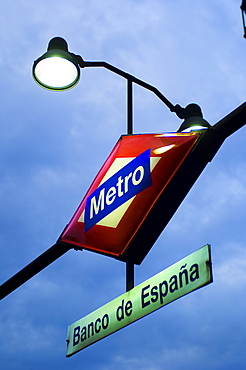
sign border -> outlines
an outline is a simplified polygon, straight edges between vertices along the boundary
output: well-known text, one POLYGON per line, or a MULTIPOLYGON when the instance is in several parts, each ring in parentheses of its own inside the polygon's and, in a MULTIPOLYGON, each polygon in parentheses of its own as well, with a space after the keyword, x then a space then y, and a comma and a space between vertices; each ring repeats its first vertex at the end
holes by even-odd
POLYGON ((67 351, 66 356, 69 357, 81 350, 111 334, 185 295, 213 282, 211 256, 211 248, 209 244, 206 245, 179 261, 150 278, 129 291, 123 294, 72 324, 68 327, 67 342, 67 351))

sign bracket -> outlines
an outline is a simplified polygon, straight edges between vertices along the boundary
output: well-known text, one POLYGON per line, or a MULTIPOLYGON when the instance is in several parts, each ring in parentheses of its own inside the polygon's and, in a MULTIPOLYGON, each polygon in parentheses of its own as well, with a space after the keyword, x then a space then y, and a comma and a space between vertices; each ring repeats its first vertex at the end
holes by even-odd
MULTIPOLYGON (((133 133, 133 82, 131 78, 128 78, 127 81, 127 135, 132 135, 133 133)), ((130 291, 134 286, 134 264, 132 263, 126 262, 126 292, 130 291)))
POLYGON ((134 288, 134 264, 132 263, 127 262, 126 265, 126 292, 127 292, 134 288))

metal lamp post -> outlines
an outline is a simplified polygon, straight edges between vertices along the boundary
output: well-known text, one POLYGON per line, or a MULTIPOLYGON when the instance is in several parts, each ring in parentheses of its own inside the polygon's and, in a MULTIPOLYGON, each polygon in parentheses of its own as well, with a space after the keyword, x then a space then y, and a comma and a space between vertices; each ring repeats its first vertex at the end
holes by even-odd
MULTIPOLYGON (((47 52, 35 61, 33 67, 33 75, 34 79, 40 86, 53 91, 63 91, 71 88, 77 84, 80 78, 80 69, 87 67, 103 67, 120 76, 126 79, 127 83, 127 135, 133 134, 133 85, 134 83, 152 92, 169 108, 171 112, 175 112, 178 117, 185 120, 178 131, 196 130, 203 129, 210 127, 209 123, 203 119, 201 108, 196 104, 191 104, 184 109, 179 105, 174 105, 155 87, 119 69, 108 63, 99 61, 84 61, 82 57, 69 52, 67 43, 63 38, 55 37, 49 42, 47 52)), ((134 286, 134 264, 130 263, 126 263, 126 289, 129 290, 134 286)))
MULTIPOLYGON (((186 119, 180 131, 187 129, 191 130, 194 125, 196 130, 211 127, 202 117, 201 108, 195 104, 190 105, 186 108, 176 105, 174 106, 159 90, 143 81, 105 62, 91 61, 84 61, 82 57, 69 52, 67 42, 63 39, 59 37, 54 37, 49 43, 47 52, 35 61, 33 67, 33 76, 36 82, 41 86, 48 89, 56 91, 61 91, 69 89, 78 83, 80 76, 80 68, 91 67, 103 67, 120 76, 127 80, 127 135, 133 134, 133 83, 138 85, 153 92, 171 111, 176 113, 179 118, 186 119), (191 122, 187 124, 187 119, 191 122), (189 109, 192 105, 193 109, 189 109)), ((126 263, 126 289, 128 290, 132 288, 134 284, 134 264, 130 263, 126 263)))
MULTIPOLYGON (((133 253, 127 252, 124 258, 118 258, 126 262, 127 290, 131 289, 134 284, 134 263, 140 264, 191 188, 207 164, 214 156, 226 138, 246 124, 246 103, 244 103, 213 126, 203 119, 201 108, 196 104, 189 104, 185 109, 178 105, 174 105, 155 87, 103 61, 84 61, 81 56, 69 52, 66 41, 59 37, 55 37, 49 43, 47 52, 35 61, 33 67, 33 77, 39 85, 47 89, 58 91, 70 89, 78 83, 82 69, 86 67, 102 67, 126 79, 127 83, 127 135, 133 135, 133 87, 134 83, 152 92, 173 112, 180 118, 184 120, 177 132, 201 132, 197 143, 192 151, 185 160, 162 194, 159 201, 144 220, 142 230, 132 239, 133 253)), ((61 242, 58 240, 54 245, 0 286, 0 299, 5 297, 53 262, 70 249, 84 249, 61 242)))

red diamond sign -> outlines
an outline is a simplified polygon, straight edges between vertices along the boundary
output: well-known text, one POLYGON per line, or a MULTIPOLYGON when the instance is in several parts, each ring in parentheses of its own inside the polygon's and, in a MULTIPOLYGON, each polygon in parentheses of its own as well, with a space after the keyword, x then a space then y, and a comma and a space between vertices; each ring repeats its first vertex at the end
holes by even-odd
MULTIPOLYGON (((179 133, 169 134, 141 134, 121 137, 98 173, 85 196, 71 220, 63 232, 58 241, 87 249, 117 258, 127 262, 132 249, 131 242, 140 230, 146 217, 156 203, 170 181, 194 146, 199 136, 199 133, 179 133), (128 256, 125 260, 124 255, 127 250, 128 256)), ((137 257, 135 263, 140 263, 137 257)))

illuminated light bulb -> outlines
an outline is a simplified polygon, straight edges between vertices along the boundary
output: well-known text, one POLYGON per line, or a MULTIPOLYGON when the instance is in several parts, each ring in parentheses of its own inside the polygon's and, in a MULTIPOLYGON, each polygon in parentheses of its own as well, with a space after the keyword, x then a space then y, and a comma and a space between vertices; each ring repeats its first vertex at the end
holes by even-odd
POLYGON ((40 85, 49 89, 58 90, 63 89, 67 89, 77 83, 78 79, 78 73, 77 69, 73 63, 66 59, 58 57, 51 57, 42 60, 38 62, 35 68, 34 74, 37 81, 40 85))

